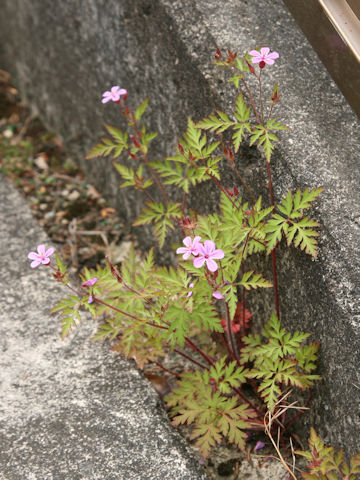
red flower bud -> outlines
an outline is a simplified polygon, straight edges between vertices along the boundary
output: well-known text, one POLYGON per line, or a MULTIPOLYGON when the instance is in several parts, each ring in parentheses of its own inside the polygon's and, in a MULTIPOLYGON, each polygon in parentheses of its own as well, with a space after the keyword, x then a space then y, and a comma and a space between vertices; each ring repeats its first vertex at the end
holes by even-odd
POLYGON ((265 62, 264 61, 260 61, 259 64, 260 69, 263 69, 265 66, 265 62))
POLYGON ((255 70, 254 68, 248 60, 244 57, 245 61, 247 64, 251 73, 254 74, 255 74, 255 70))

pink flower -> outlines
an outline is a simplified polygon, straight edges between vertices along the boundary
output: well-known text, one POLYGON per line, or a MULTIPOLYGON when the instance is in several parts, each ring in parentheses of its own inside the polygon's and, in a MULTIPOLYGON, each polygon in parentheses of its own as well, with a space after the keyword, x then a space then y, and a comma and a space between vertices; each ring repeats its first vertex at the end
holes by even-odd
POLYGON ((50 264, 50 259, 49 257, 55 252, 54 248, 50 248, 46 251, 46 247, 44 244, 37 246, 37 253, 35 252, 31 252, 28 254, 28 258, 34 261, 30 264, 31 268, 35 268, 41 264, 45 264, 46 265, 50 264))
POLYGON ((216 246, 214 242, 210 240, 205 240, 204 245, 200 243, 197 246, 197 250, 198 256, 194 259, 193 263, 195 268, 201 268, 205 262, 207 267, 211 272, 215 272, 218 268, 218 267, 214 259, 220 259, 224 258, 224 252, 220 249, 216 249, 216 246))
POLYGON ((98 278, 96 277, 94 277, 86 281, 81 284, 83 286, 93 286, 96 282, 97 284, 98 278))
POLYGON ((186 260, 190 257, 191 254, 195 256, 198 254, 198 248, 199 242, 201 238, 200 236, 196 236, 193 242, 190 236, 188 236, 183 239, 183 243, 186 247, 179 247, 176 251, 177 255, 183 253, 183 259, 186 260))
POLYGON ((94 299, 93 301, 93 297, 91 294, 88 299, 88 304, 89 304, 93 303, 94 299))
POLYGON ((253 50, 248 53, 253 57, 252 59, 252 63, 259 63, 260 68, 264 68, 265 64, 267 64, 271 65, 275 63, 274 60, 278 58, 279 58, 279 53, 275 52, 270 53, 270 48, 266 47, 262 47, 259 53, 257 50, 253 50))
POLYGON ((214 291, 212 294, 213 297, 219 300, 220 300, 224 299, 224 297, 220 291, 214 291))
POLYGON ((103 93, 103 96, 102 103, 106 103, 110 101, 111 100, 115 102, 119 101, 121 96, 121 95, 125 95, 127 94, 127 90, 126 89, 122 89, 121 90, 119 86, 112 86, 111 91, 107 91, 103 93))

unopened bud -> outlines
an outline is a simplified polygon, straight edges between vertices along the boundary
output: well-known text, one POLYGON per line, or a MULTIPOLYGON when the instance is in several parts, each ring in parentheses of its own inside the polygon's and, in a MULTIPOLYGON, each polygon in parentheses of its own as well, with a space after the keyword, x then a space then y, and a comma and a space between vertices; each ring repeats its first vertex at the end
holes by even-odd
POLYGON ((255 74, 255 70, 254 68, 248 60, 244 57, 245 60, 248 66, 251 73, 254 74, 255 74))

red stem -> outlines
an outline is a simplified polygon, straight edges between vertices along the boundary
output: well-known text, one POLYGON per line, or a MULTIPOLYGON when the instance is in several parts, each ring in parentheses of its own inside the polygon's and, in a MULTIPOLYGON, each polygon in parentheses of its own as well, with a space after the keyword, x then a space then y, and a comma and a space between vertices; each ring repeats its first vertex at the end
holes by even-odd
POLYGON ((169 373, 174 376, 179 377, 177 378, 181 378, 181 375, 167 368, 163 365, 160 363, 156 361, 153 362, 163 370, 169 373))
POLYGON ((174 349, 174 353, 175 352, 187 359, 193 363, 199 366, 199 367, 205 369, 203 370, 208 370, 208 368, 200 363, 193 359, 189 356, 183 352, 179 351, 181 350, 174 349))

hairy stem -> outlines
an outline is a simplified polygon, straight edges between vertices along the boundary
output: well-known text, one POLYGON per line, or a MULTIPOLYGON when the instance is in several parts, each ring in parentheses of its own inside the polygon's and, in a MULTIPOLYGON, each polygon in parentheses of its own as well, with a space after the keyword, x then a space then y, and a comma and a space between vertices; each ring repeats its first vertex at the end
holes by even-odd
POLYGON ((163 370, 178 378, 181 378, 181 375, 167 368, 163 365, 160 363, 156 361, 153 362, 163 370))
POLYGON ((259 87, 259 97, 260 101, 261 117, 262 125, 264 125, 264 118, 263 105, 262 90, 262 86, 261 79, 262 69, 260 69, 260 73, 258 77, 259 87))
POLYGON ((257 120, 258 124, 262 125, 261 119, 258 112, 254 99, 250 90, 247 83, 244 78, 241 78, 241 80, 248 94, 249 98, 252 108, 257 120))
POLYGON ((195 364, 201 368, 205 370, 208 370, 208 367, 205 366, 199 362, 195 360, 183 352, 177 349, 174 349, 174 353, 175 352, 187 359, 191 362, 195 364))

